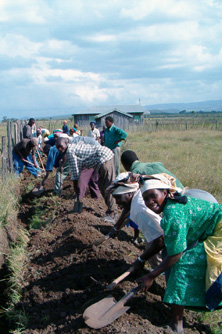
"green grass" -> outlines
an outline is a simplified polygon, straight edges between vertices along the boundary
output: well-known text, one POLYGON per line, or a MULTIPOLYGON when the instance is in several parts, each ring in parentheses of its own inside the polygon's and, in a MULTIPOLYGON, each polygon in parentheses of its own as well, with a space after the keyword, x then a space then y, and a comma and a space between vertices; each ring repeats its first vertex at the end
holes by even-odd
POLYGON ((35 198, 32 203, 33 204, 34 212, 29 221, 29 229, 38 229, 46 225, 54 219, 56 215, 57 210, 58 211, 62 204, 61 200, 59 197, 55 196, 50 197, 50 201, 48 197, 44 197, 39 198, 35 198))
POLYGON ((129 133, 126 142, 122 147, 122 151, 129 149, 136 152, 141 162, 154 162, 161 161, 167 169, 174 173, 184 186, 205 190, 213 194, 221 204, 222 200, 222 171, 221 167, 222 159, 221 148, 222 136, 221 132, 213 130, 201 130, 196 131, 191 130, 187 131, 162 131, 150 133, 129 133))
POLYGON ((201 313, 200 313, 198 318, 199 322, 204 323, 202 324, 207 324, 209 325, 211 330, 211 334, 221 334, 222 332, 222 320, 221 322, 222 316, 222 310, 218 311, 201 313))
MULTIPOLYGON (((24 263, 26 259, 26 254, 25 250, 28 240, 28 233, 20 227, 17 232, 17 237, 15 243, 11 242, 8 253, 4 254, 6 259, 6 264, 10 274, 4 279, 7 281, 8 289, 7 294, 8 300, 7 307, 0 310, 0 314, 4 314, 15 326, 16 330, 9 333, 17 334, 21 333, 27 320, 23 312, 24 311, 15 312, 15 306, 20 300, 22 293, 22 289, 24 285, 23 277, 24 263)), ((14 224, 17 220, 19 196, 19 191, 20 179, 16 179, 14 175, 8 175, 4 183, 0 178, 0 185, 1 189, 0 196, 0 229, 15 228, 14 224)))
POLYGON ((8 175, 6 182, 4 182, 0 177, 0 190, 1 188, 0 197, 0 228, 3 227, 4 229, 10 220, 17 219, 16 217, 17 213, 18 206, 19 188, 19 180, 14 177, 16 176, 12 175, 8 175))
POLYGON ((7 264, 10 274, 8 281, 8 306, 4 311, 6 316, 9 320, 14 328, 10 330, 10 333, 17 334, 23 333, 24 330, 28 322, 28 318, 23 310, 17 310, 16 306, 21 299, 22 295, 22 290, 25 284, 23 279, 25 266, 24 265, 27 258, 26 249, 29 238, 28 232, 22 229, 18 230, 18 235, 17 242, 11 246, 9 255, 7 258, 7 264))

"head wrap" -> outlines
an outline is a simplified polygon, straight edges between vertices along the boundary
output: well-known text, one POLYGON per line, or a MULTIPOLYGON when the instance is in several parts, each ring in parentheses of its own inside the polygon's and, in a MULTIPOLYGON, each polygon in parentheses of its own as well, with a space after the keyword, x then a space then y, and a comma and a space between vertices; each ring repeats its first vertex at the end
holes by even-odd
POLYGON ((30 140, 33 145, 36 146, 38 145, 38 138, 36 137, 32 137, 31 140, 30 140))
POLYGON ((69 138, 69 136, 67 134, 63 133, 59 133, 61 132, 55 134, 57 135, 57 136, 61 138, 61 137, 64 138, 69 138))
POLYGON ((139 189, 138 177, 136 176, 132 173, 128 172, 124 172, 124 173, 119 174, 109 187, 106 189, 106 193, 110 193, 113 195, 119 195, 128 193, 135 192, 139 189))
POLYGON ((59 133, 63 133, 63 130, 61 129, 57 129, 53 131, 54 132, 52 133, 57 135, 59 133))
POLYGON ((167 189, 172 193, 178 192, 182 192, 182 189, 176 186, 176 179, 172 176, 165 173, 160 173, 162 174, 155 174, 148 176, 142 176, 142 182, 141 180, 142 186, 141 190, 143 194, 146 190, 154 189, 167 189))

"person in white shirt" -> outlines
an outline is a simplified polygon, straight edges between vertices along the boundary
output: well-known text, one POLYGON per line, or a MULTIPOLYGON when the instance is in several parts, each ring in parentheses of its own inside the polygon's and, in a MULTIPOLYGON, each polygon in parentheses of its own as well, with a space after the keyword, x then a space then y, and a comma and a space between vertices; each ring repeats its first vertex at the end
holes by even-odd
POLYGON ((160 226, 161 217, 148 208, 146 206, 139 188, 138 178, 134 178, 133 174, 129 172, 125 172, 118 175, 118 176, 113 182, 113 184, 105 191, 111 193, 115 199, 117 204, 123 209, 122 213, 118 221, 114 227, 113 232, 119 230, 119 221, 123 222, 124 218, 130 218, 131 222, 133 222, 134 227, 139 229, 143 234, 145 238, 145 251, 138 258, 134 264, 135 270, 142 268, 146 260, 148 260, 151 266, 154 268, 161 263, 162 260, 160 252, 164 245, 163 231, 160 226), (121 217, 126 213, 127 217, 121 217))
MULTIPOLYGON (((126 172, 118 175, 111 185, 107 188, 106 192, 111 193, 116 200, 116 204, 122 208, 123 210, 121 215, 111 231, 111 236, 115 236, 121 228, 122 224, 128 217, 133 224, 131 226, 138 228, 143 233, 145 240, 145 250, 134 263, 135 270, 138 270, 142 268, 147 260, 153 269, 162 262, 162 257, 161 252, 164 247, 164 233, 160 225, 161 216, 150 209, 145 205, 139 185, 138 180, 139 175, 130 172, 126 172)), ((214 196, 207 192, 199 189, 184 189, 184 195, 188 195, 196 198, 200 198, 213 203, 218 203, 214 196)), ((182 192, 182 189, 178 188, 178 192, 182 192)))
POLYGON ((100 131, 95 127, 96 123, 94 122, 90 122, 90 126, 91 128, 88 132, 88 137, 94 138, 95 140, 99 141, 100 139, 100 131))

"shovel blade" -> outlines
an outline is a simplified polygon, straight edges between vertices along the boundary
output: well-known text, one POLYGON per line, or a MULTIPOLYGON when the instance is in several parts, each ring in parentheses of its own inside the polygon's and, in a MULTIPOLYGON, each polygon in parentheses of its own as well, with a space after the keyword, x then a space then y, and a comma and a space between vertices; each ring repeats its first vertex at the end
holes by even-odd
POLYGON ((108 296, 100 301, 88 307, 83 314, 83 317, 85 322, 88 326, 92 328, 97 329, 104 327, 108 325, 125 313, 130 307, 128 307, 124 306, 122 302, 116 302, 115 298, 111 296, 108 296))
POLYGON ((44 191, 44 187, 43 186, 39 186, 39 187, 34 188, 32 192, 34 196, 40 196, 44 191))
POLYGON ((74 204, 73 212, 81 213, 82 211, 82 204, 83 206, 82 202, 76 201, 74 204))

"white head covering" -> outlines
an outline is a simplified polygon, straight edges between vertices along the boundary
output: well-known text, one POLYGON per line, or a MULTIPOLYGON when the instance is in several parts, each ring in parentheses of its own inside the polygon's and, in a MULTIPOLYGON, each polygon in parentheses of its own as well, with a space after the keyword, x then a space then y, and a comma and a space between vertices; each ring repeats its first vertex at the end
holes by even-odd
POLYGON ((67 134, 63 133, 56 133, 57 136, 61 138, 61 137, 64 138, 69 138, 69 136, 67 134))
POLYGON ((109 187, 106 189, 106 193, 110 193, 113 195, 119 195, 128 193, 135 192, 139 189, 139 184, 134 178, 131 182, 130 177, 132 173, 128 172, 124 172, 124 173, 119 174, 109 187))
POLYGON ((148 190, 153 189, 169 189, 171 193, 178 192, 182 192, 182 189, 176 186, 176 180, 174 177, 164 173, 160 174, 156 174, 150 175, 150 178, 144 181, 144 183, 141 189, 142 194, 143 193, 148 190))

